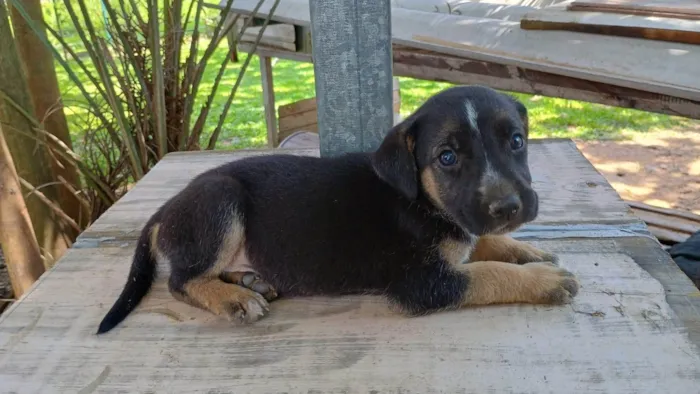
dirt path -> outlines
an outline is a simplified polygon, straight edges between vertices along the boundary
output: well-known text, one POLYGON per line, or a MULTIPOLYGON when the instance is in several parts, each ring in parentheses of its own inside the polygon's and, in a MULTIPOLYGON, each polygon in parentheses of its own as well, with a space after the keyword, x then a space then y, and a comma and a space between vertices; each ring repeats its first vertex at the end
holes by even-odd
POLYGON ((634 136, 630 141, 576 141, 577 145, 587 159, 600 171, 623 198, 667 208, 680 209, 700 214, 700 126, 696 129, 684 132, 672 131, 655 132, 634 136))

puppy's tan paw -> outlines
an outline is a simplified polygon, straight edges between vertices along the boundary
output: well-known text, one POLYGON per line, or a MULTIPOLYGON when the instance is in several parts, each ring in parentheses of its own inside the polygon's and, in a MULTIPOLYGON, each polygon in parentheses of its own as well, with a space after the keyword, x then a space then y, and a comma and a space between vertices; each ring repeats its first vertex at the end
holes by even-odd
POLYGON ((529 292, 530 302, 542 304, 566 304, 571 302, 578 293, 580 285, 574 274, 549 262, 536 262, 534 263, 527 263, 523 267, 527 269, 531 279, 528 283, 529 288, 527 292, 529 292))
POLYGON ((252 323, 261 319, 269 313, 269 304, 262 295, 256 292, 241 287, 228 299, 224 299, 219 309, 219 315, 228 319, 228 320, 240 323, 252 323))

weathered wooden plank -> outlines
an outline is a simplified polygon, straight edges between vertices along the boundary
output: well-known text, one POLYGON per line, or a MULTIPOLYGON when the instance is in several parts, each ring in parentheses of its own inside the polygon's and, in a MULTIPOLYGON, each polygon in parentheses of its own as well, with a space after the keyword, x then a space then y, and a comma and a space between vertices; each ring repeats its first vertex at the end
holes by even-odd
POLYGON ((296 149, 315 148, 319 146, 319 142, 318 133, 305 130, 301 131, 298 131, 289 136, 281 141, 278 148, 283 149, 296 149))
MULTIPOLYGON (((265 30, 258 45, 262 44, 268 47, 282 49, 292 51, 296 50, 294 26, 286 24, 276 24, 274 25, 268 25, 265 30)), ((255 26, 246 28, 239 41, 242 43, 254 44, 262 27, 260 26, 255 26)))
MULTIPOLYGON (((632 214, 628 206, 578 150, 575 144, 569 140, 533 140, 530 146, 529 158, 534 185, 542 201, 536 225, 571 224, 586 224, 590 223, 615 225, 620 224, 639 223, 639 219, 632 214)), ((126 239, 136 239, 148 218, 165 200, 178 192, 196 175, 210 168, 258 152, 251 152, 185 153, 169 154, 160 162, 104 215, 97 220, 79 236, 78 242, 85 242, 91 245, 98 241, 119 243, 126 239)), ((288 149, 285 153, 318 156, 318 149, 294 150, 288 149)), ((272 151, 261 151, 266 154, 278 152, 272 151)))
POLYGON ((263 97, 263 102, 267 132, 268 147, 274 147, 278 142, 278 137, 277 124, 275 114, 275 96, 273 78, 273 71, 270 57, 260 56, 260 67, 262 83, 263 97))
POLYGON ((469 59, 422 50, 411 49, 401 45, 395 45, 393 54, 395 75, 460 84, 479 84, 502 90, 584 101, 620 107, 693 118, 700 118, 700 100, 687 100, 665 95, 577 78, 496 63, 469 59))
POLYGON ((692 0, 686 1, 641 1, 637 0, 629 1, 619 1, 606 0, 600 1, 582 0, 578 0, 570 3, 566 8, 572 11, 581 11, 602 12, 617 13, 631 15, 640 15, 656 17, 670 17, 688 19, 700 19, 700 9, 697 2, 692 0))
MULTIPOLYGON (((304 130, 318 132, 318 124, 317 105, 316 98, 313 97, 308 99, 302 100, 279 107, 278 112, 279 133, 278 140, 280 141, 297 131, 304 130)), ((400 117, 400 87, 398 78, 393 78, 392 107, 395 124, 400 117)))
POLYGON ((520 21, 521 28, 529 30, 564 30, 585 33, 630 37, 690 44, 700 44, 700 20, 694 21, 688 21, 671 18, 651 18, 631 15, 609 14, 594 12, 576 12, 553 10, 540 10, 525 14, 520 21))
POLYGON ((671 209, 655 206, 654 206, 636 201, 626 201, 627 204, 636 209, 641 210, 659 213, 670 216, 688 220, 698 223, 700 223, 700 215, 697 215, 691 212, 688 212, 675 209, 671 209))
MULTIPOLYGON (((288 43, 295 44, 295 33, 294 26, 289 24, 271 24, 266 27, 263 33, 263 41, 266 39, 270 41, 282 43, 288 43)), ((244 30, 241 41, 246 41, 254 43, 255 39, 262 27, 263 26, 250 26, 244 30)))
POLYGON ((166 285, 167 267, 163 267, 152 292, 134 314, 111 333, 96 338, 93 331, 115 298, 128 271, 134 243, 119 247, 70 250, 61 262, 22 300, 0 318, 0 377, 3 392, 78 392, 86 388, 99 392, 313 392, 463 392, 467 393, 506 392, 695 392, 700 371, 700 357, 689 336, 698 330, 697 300, 689 298, 687 282, 669 292, 640 265, 645 264, 670 266, 669 259, 654 253, 654 246, 639 239, 635 249, 618 240, 594 240, 542 241, 536 245, 559 253, 563 265, 579 276, 583 290, 571 306, 547 306, 517 305, 467 309, 408 320, 391 311, 384 300, 367 296, 298 298, 273 302, 270 316, 249 327, 237 327, 171 298, 166 285), (680 317, 668 303, 673 300, 687 316, 680 317))
MULTIPOLYGON (((395 76, 400 76, 462 84, 480 84, 498 89, 529 94, 539 94, 544 96, 591 102, 625 108, 629 108, 671 115, 700 119, 700 100, 688 100, 666 95, 550 73, 519 67, 449 55, 423 50, 409 48, 399 44, 394 44, 393 56, 394 62, 393 71, 395 76)), ((257 53, 263 56, 277 57, 304 62, 312 62, 312 57, 306 53, 283 51, 258 46, 257 53)), ((250 52, 251 48, 245 44, 240 44, 239 49, 244 52, 250 52)))
MULTIPOLYGON (((559 32, 553 35, 548 32, 521 30, 518 22, 513 22, 416 11, 396 7, 392 9, 392 35, 394 43, 477 60, 521 67, 529 69, 672 96, 696 101, 700 95, 700 80, 696 76, 696 64, 700 64, 700 47, 692 45, 641 40, 623 37, 593 36, 572 32, 559 32)), ((307 2, 303 0, 288 0, 277 9, 273 19, 298 25, 309 25, 309 14, 307 2)), ((232 7, 237 12, 250 14, 256 0, 237 0, 232 7)), ((267 16, 272 0, 259 8, 258 15, 267 16)))
POLYGON ((518 21, 525 13, 538 9, 538 7, 530 5, 531 0, 522 3, 528 5, 512 4, 505 2, 475 2, 460 0, 453 0, 449 1, 439 0, 391 0, 392 7, 396 7, 425 12, 433 12, 451 14, 482 18, 518 21))

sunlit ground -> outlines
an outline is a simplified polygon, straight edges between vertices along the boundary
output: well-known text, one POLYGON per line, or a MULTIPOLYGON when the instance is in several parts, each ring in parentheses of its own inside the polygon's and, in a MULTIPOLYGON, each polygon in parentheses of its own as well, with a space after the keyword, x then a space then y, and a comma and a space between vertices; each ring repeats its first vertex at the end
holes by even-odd
POLYGON ((578 145, 586 157, 608 180, 613 188, 625 199, 662 207, 688 210, 700 215, 700 160, 697 153, 700 149, 700 127, 695 126, 683 132, 668 130, 632 134, 626 141, 579 141, 578 145))

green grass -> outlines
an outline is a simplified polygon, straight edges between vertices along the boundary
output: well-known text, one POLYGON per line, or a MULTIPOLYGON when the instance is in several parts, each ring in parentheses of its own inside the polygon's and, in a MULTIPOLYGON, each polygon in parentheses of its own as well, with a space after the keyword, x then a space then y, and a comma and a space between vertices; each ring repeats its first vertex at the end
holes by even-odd
MULTIPOLYGON (((691 123, 686 119, 634 110, 609 107, 603 105, 530 95, 512 93, 529 108, 531 127, 531 136, 535 138, 554 137, 563 137, 587 140, 627 138, 633 134, 672 128, 679 128, 691 123)), ((266 134, 258 58, 254 57, 248 68, 225 123, 216 149, 237 149, 263 147, 266 143, 266 134)), ((311 64, 278 59, 274 65, 274 85, 277 106, 314 96, 314 72, 311 64)), ((57 64, 59 82, 73 136, 79 140, 83 131, 88 127, 85 120, 85 100, 61 67, 57 64)), ((427 98, 451 84, 405 78, 400 78, 401 90, 401 113, 405 116, 415 109, 427 98)), ((247 54, 241 52, 238 63, 229 65, 201 140, 205 143, 216 124, 222 107, 247 54)), ((218 68, 227 52, 227 46, 225 40, 216 51, 206 70, 197 100, 201 104, 206 98, 218 68)), ((55 19, 51 7, 45 7, 46 19, 51 25, 55 19)), ((212 25, 217 17, 211 9, 204 17, 212 25)), ((69 34, 66 38, 71 44, 79 42, 74 34, 69 34)), ((64 29, 71 24, 65 19, 63 25, 64 29)), ((206 45, 206 39, 202 39, 201 51, 206 45)))
MULTIPOLYGON (((531 123, 531 134, 533 138, 562 137, 587 140, 628 138, 632 133, 641 133, 669 128, 683 127, 691 122, 687 119, 628 109, 615 108, 597 104, 531 95, 508 92, 522 101, 528 109, 531 123)), ((254 58, 245 76, 217 148, 222 149, 237 149, 263 146, 266 141, 266 135, 258 59, 254 58)), ((313 65, 286 60, 278 60, 274 66, 274 84, 276 105, 284 105, 299 100, 315 96, 313 65)), ((401 114, 405 116, 420 106, 425 99, 452 84, 405 78, 400 78, 401 114)), ((228 85, 232 87, 233 81, 227 81, 228 85)), ((214 56, 224 56, 218 53, 214 56)), ((239 67, 235 64, 232 69, 239 67)))

